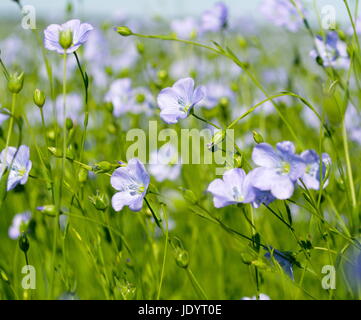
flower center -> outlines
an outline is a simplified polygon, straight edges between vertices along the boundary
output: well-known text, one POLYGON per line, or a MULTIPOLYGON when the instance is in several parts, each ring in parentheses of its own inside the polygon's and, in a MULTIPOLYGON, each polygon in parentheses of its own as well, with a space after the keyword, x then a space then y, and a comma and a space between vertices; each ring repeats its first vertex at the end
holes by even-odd
POLYGON ((26 173, 26 169, 25 168, 21 168, 17 170, 17 171, 20 176, 24 176, 26 173))
POLYGON ((238 202, 242 202, 244 199, 244 198, 242 194, 239 189, 235 186, 232 188, 233 198, 234 200, 238 202))
POLYGON ((182 97, 179 97, 178 99, 178 103, 181 107, 180 106, 180 110, 186 113, 188 113, 189 109, 193 106, 191 105, 186 105, 186 103, 182 97))
POLYGON ((291 169, 291 167, 290 163, 286 162, 282 162, 281 167, 281 172, 282 174, 286 174, 290 173, 291 169))
POLYGON ((139 185, 134 183, 134 184, 129 185, 128 187, 130 195, 133 196, 138 195, 143 193, 145 189, 145 186, 142 184, 139 185))

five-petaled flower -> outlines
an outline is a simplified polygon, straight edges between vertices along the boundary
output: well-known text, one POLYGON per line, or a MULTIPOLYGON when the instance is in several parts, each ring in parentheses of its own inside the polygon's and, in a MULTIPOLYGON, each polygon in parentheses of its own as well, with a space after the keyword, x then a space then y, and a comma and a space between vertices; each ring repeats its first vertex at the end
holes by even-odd
POLYGON ((111 185, 118 191, 112 198, 112 205, 115 211, 119 211, 123 209, 124 206, 128 206, 132 211, 140 211, 143 205, 143 200, 145 196, 150 182, 150 178, 144 166, 140 160, 136 158, 134 158, 129 161, 127 165, 119 168, 114 171, 111 177, 111 185))
POLYGON ((177 123, 179 119, 183 119, 187 118, 192 108, 198 103, 205 97, 205 88, 201 86, 194 89, 194 80, 191 78, 185 78, 179 80, 171 87, 163 89, 158 96, 157 102, 161 110, 160 115, 163 120, 164 121, 169 124, 173 124, 177 123))
POLYGON ((21 145, 18 150, 14 147, 9 147, 1 152, 0 159, 0 177, 2 177, 6 169, 10 170, 7 182, 7 190, 9 191, 15 188, 19 184, 23 185, 27 182, 28 178, 32 165, 32 161, 29 160, 30 154, 29 147, 25 145, 21 145))
POLYGON ((295 153, 295 148, 292 142, 286 141, 277 144, 276 151, 269 144, 265 143, 258 144, 253 150, 252 159, 259 167, 254 170, 252 177, 252 185, 262 191, 270 191, 275 198, 283 200, 290 198, 294 191, 294 185, 296 181, 304 175, 306 165, 301 157, 295 153))
POLYGON ((69 54, 74 52, 82 45, 87 41, 90 33, 90 31, 94 30, 93 26, 87 23, 81 23, 81 21, 77 19, 73 19, 61 25, 56 24, 52 24, 47 27, 44 31, 44 45, 48 50, 55 51, 60 54, 69 54), (63 34, 70 38, 69 44, 64 49, 64 45, 61 40, 63 34))
POLYGON ((226 171, 223 175, 223 179, 217 179, 210 183, 207 190, 208 192, 212 193, 214 205, 216 208, 220 208, 234 204, 243 203, 249 203, 255 200, 255 194, 253 189, 249 178, 246 174, 244 170, 239 168, 235 168, 226 171))

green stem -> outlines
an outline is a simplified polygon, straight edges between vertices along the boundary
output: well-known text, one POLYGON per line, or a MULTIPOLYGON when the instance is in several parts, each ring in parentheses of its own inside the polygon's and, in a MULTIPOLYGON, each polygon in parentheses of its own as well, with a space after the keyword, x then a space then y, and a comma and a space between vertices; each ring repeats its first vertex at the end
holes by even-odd
MULTIPOLYGON (((138 37, 148 39, 156 39, 170 41, 175 41, 195 46, 209 50, 217 54, 225 57, 233 61, 236 65, 240 67, 251 80, 254 84, 266 97, 266 98, 270 98, 270 96, 261 84, 253 74, 249 70, 249 66, 239 60, 231 50, 227 46, 226 50, 217 44, 217 49, 203 44, 188 40, 180 39, 171 36, 153 35, 144 35, 136 33, 132 33, 132 35, 138 37)), ((293 137, 296 142, 303 148, 303 144, 293 129, 292 125, 288 122, 275 102, 271 100, 272 103, 281 119, 284 123, 293 137)))
MULTIPOLYGON (((165 238, 164 252, 162 266, 160 280, 157 296, 157 300, 161 299, 160 298, 161 290, 163 282, 164 276, 165 267, 167 254, 168 248, 168 240, 169 236, 168 223, 168 219, 166 215, 166 213, 164 217, 166 223, 165 238)), ((166 210, 162 211, 165 212, 165 211, 166 210)))
POLYGON ((193 108, 192 111, 190 113, 193 117, 199 120, 212 126, 217 129, 221 129, 220 127, 213 123, 195 114, 193 108))
POLYGON ((5 149, 6 147, 5 156, 5 160, 7 157, 7 150, 9 146, 13 129, 14 123, 14 119, 15 115, 14 115, 16 103, 17 94, 13 92, 12 97, 11 114, 9 127, 8 130, 6 141, 6 144, 5 149))
POLYGON ((344 3, 352 26, 355 40, 356 40, 357 47, 360 53, 361 50, 359 41, 357 32, 355 23, 349 6, 347 0, 343 0, 344 3))
POLYGON ((65 172, 64 173, 65 168, 66 152, 66 84, 67 74, 66 70, 67 64, 67 55, 65 52, 63 55, 63 149, 62 160, 60 181, 59 188, 59 195, 56 207, 56 215, 54 223, 55 228, 53 237, 52 258, 52 265, 51 288, 51 297, 53 297, 55 288, 54 284, 55 276, 55 267, 56 249, 58 233, 59 225, 59 217, 61 208, 63 184, 65 172))
POLYGON ((345 118, 343 121, 342 130, 342 135, 344 147, 345 156, 348 180, 350 189, 352 206, 355 209, 357 206, 357 202, 354 184, 352 169, 350 158, 347 133, 345 122, 345 118))
POLYGON ((208 298, 205 292, 197 280, 193 273, 189 267, 188 267, 184 270, 186 270, 189 277, 193 286, 194 286, 195 290, 198 294, 204 300, 208 300, 208 298))

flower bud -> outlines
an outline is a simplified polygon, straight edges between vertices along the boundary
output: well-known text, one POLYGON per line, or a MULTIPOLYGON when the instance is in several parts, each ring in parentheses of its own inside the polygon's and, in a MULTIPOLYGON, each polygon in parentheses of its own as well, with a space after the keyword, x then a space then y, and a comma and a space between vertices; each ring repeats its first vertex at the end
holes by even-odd
POLYGON ((41 212, 45 215, 49 216, 54 217, 57 215, 57 211, 55 206, 53 205, 44 205, 42 206, 38 206, 36 209, 41 212))
POLYGON ((42 108, 44 106, 46 98, 44 92, 39 89, 35 89, 33 96, 33 100, 36 105, 40 108, 42 108))
POLYGON ((143 53, 144 55, 145 48, 143 43, 141 42, 137 42, 136 46, 138 53, 142 55, 143 53))
POLYGON ((188 267, 189 263, 189 255, 188 251, 184 249, 183 244, 181 240, 175 237, 174 237, 170 239, 170 244, 173 249, 174 254, 176 262, 176 264, 180 267, 185 269, 188 267))
POLYGON ((98 163, 96 163, 93 167, 93 171, 97 173, 106 173, 112 170, 113 169, 113 165, 110 163, 106 161, 102 161, 98 163))
POLYGON ((78 181, 81 183, 85 183, 87 181, 88 177, 88 171, 84 168, 81 167, 79 170, 78 177, 78 181))
POLYGON ((49 140, 54 141, 55 141, 55 132, 54 130, 51 130, 47 131, 46 135, 49 140))
POLYGON ((136 97, 136 102, 141 104, 142 103, 145 101, 145 97, 144 94, 137 94, 136 97))
POLYGON ((168 72, 165 70, 160 70, 157 75, 159 79, 159 80, 164 81, 168 78, 168 72))
POLYGON ((238 42, 238 46, 239 45, 241 49, 246 49, 248 46, 247 40, 243 37, 241 37, 241 36, 237 38, 238 42))
POLYGON ((19 238, 19 246, 21 250, 25 253, 27 253, 28 250, 30 246, 29 241, 25 233, 22 233, 19 238))
POLYGON ((123 26, 115 28, 116 32, 121 35, 124 36, 129 36, 133 34, 133 33, 129 28, 125 26, 123 26))
POLYGON ((219 101, 219 105, 222 107, 228 107, 229 105, 229 99, 226 97, 222 97, 219 101))
POLYGON ((89 197, 90 202, 93 204, 96 209, 100 211, 104 211, 108 208, 109 204, 109 200, 108 196, 104 193, 99 193, 101 192, 97 191, 95 196, 89 197))
POLYGON ((189 256, 188 251, 187 251, 183 249, 179 249, 181 250, 177 250, 176 257, 176 262, 179 267, 187 269, 186 268, 188 267, 189 263, 189 256))
POLYGON ((59 43, 64 50, 65 48, 65 50, 71 47, 73 43, 73 34, 71 30, 62 30, 64 31, 60 31, 59 36, 59 43))
POLYGON ((255 131, 251 132, 253 133, 253 138, 256 143, 259 144, 264 142, 264 138, 263 137, 259 132, 255 131))
POLYGON ((8 82, 8 88, 11 93, 17 94, 22 90, 24 81, 24 74, 22 71, 21 73, 15 72, 14 74, 10 75, 8 82))
MULTIPOLYGON (((54 156, 58 158, 62 158, 63 157, 63 153, 61 149, 53 147, 48 147, 48 151, 54 156)), ((66 152, 66 158, 69 160, 74 160, 74 153, 73 149, 69 148, 68 149, 66 152)))
POLYGON ((319 56, 317 56, 316 59, 317 64, 320 64, 318 65, 323 66, 323 59, 319 56))
POLYGON ((54 147, 48 147, 48 151, 53 155, 58 158, 61 158, 62 157, 62 153, 61 150, 54 147))
POLYGON ((66 118, 66 128, 69 132, 73 127, 73 122, 71 118, 66 118))
POLYGON ((236 154, 234 156, 235 167, 238 168, 242 168, 243 166, 243 162, 244 160, 242 155, 236 154))

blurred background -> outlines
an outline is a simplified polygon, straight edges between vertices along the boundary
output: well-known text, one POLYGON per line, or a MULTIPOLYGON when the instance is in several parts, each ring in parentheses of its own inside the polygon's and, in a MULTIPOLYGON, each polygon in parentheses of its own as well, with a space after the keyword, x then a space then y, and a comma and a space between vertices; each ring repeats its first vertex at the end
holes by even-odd
MULTIPOLYGON (((76 1, 62 0, 53 1, 43 0, 26 0, 21 2, 25 5, 33 5, 36 9, 38 14, 43 18, 52 19, 61 17, 64 12, 64 7, 70 2, 75 5, 76 10, 85 16, 91 16, 101 18, 117 15, 143 16, 152 17, 156 16, 170 19, 176 17, 187 15, 198 15, 214 4, 217 0, 181 0, 138 0, 134 1, 120 0, 80 0, 76 1)), ((262 15, 260 15, 258 10, 261 0, 246 1, 244 0, 226 0, 222 1, 230 8, 231 17, 235 19, 242 16, 246 16, 258 20, 262 20, 262 15)), ((302 3, 310 7, 316 6, 321 7, 325 5, 334 5, 337 11, 337 19, 344 22, 347 17, 342 1, 338 0, 303 0, 302 3)), ((0 16, 7 17, 15 17, 20 15, 13 0, 0 0, 0 16)))

